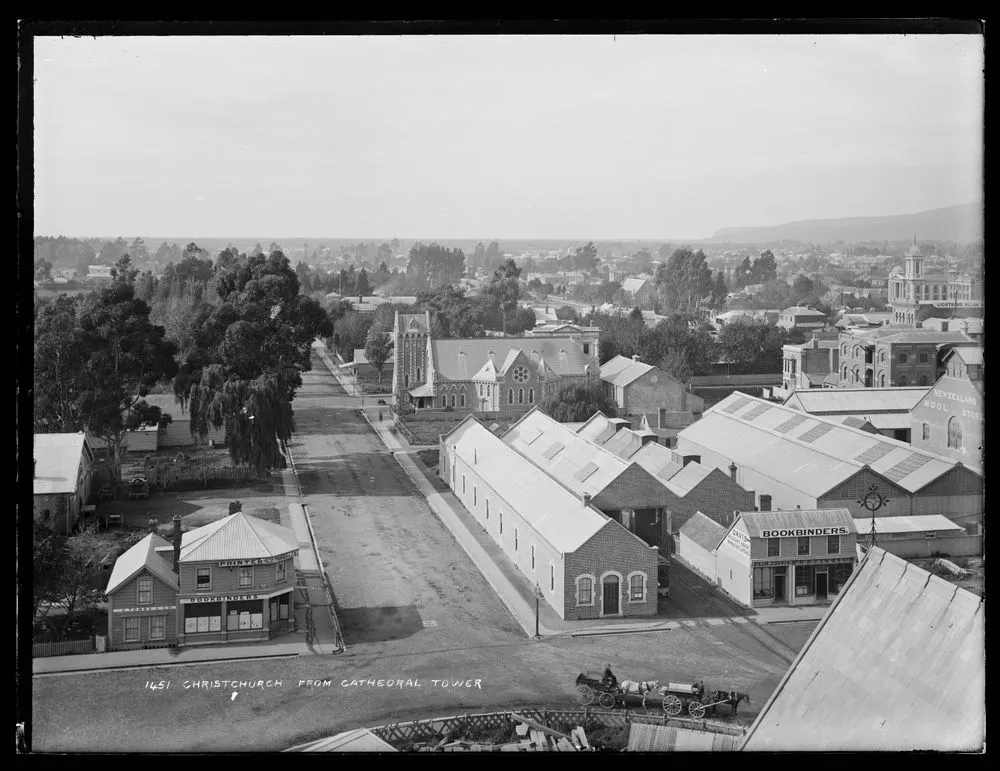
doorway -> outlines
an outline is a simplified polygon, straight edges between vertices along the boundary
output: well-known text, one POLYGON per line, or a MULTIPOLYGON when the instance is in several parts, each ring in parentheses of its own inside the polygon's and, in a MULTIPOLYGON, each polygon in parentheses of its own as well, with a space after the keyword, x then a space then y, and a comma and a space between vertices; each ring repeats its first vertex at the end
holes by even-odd
POLYGON ((782 602, 786 601, 786 574, 775 574, 773 579, 774 583, 774 602, 782 602))
POLYGON ((816 600, 826 600, 828 596, 828 573, 817 573, 815 577, 816 583, 816 600))
POLYGON ((618 577, 612 575, 605 578, 603 584, 603 615, 619 615, 620 586, 618 577))

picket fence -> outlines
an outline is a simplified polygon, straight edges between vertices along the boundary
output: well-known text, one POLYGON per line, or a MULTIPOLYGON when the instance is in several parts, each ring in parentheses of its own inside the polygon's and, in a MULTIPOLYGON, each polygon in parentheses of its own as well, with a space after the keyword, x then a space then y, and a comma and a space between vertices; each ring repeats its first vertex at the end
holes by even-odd
POLYGON ((255 468, 244 467, 210 466, 179 468, 164 465, 146 468, 144 472, 150 485, 155 485, 167 489, 174 485, 193 482, 199 482, 206 485, 208 481, 222 480, 239 482, 254 481, 271 477, 271 471, 258 472, 255 468))
MULTIPOLYGON (((737 725, 684 718, 673 718, 663 714, 651 714, 629 710, 607 710, 584 708, 573 710, 528 709, 516 710, 516 714, 527 718, 553 729, 568 733, 577 726, 599 725, 611 728, 629 727, 631 723, 637 723, 676 727, 737 737, 743 737, 746 729, 737 725)), ((470 714, 389 724, 370 728, 371 732, 386 742, 396 745, 405 745, 409 743, 436 740, 446 733, 457 738, 467 731, 487 731, 512 729, 516 722, 510 711, 470 714)))
POLYGON ((41 657, 47 657, 71 654, 88 654, 96 651, 94 637, 86 640, 77 640, 58 642, 51 642, 33 643, 32 656, 36 658, 41 657))

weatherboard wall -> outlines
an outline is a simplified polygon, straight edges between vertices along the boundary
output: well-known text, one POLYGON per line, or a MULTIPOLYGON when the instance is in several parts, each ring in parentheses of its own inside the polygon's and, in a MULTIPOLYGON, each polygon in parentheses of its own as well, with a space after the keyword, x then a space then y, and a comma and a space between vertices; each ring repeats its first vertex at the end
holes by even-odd
POLYGON ((169 644, 176 641, 178 624, 177 620, 178 588, 165 583, 157 576, 145 569, 108 595, 108 621, 109 647, 113 650, 125 650, 145 647, 151 643, 158 644, 169 644), (139 640, 125 641, 125 618, 139 617, 139 640), (150 637, 150 618, 155 616, 164 616, 164 637, 155 640, 150 637), (151 579, 151 602, 140 605, 138 590, 139 580, 145 578, 151 579))

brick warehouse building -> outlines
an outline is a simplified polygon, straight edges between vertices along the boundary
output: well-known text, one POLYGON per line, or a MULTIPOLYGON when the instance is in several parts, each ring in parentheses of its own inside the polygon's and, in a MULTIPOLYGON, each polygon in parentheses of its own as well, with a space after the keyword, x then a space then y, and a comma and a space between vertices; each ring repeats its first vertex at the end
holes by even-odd
POLYGON ((394 326, 394 366, 392 374, 392 391, 397 408, 405 412, 411 409, 453 410, 471 414, 521 414, 542 401, 551 389, 558 390, 572 381, 600 376, 598 329, 580 328, 563 335, 554 334, 435 340, 431 333, 430 313, 404 314, 396 312, 394 326))
POLYGON ((293 530, 239 512, 189 532, 182 532, 180 516, 175 514, 170 542, 153 532, 118 557, 105 592, 108 600, 109 648, 118 650, 148 647, 260 641, 294 629, 294 558, 299 551, 293 530))
POLYGON ((439 473, 469 512, 525 576, 540 589, 542 598, 565 620, 655 615, 657 607, 659 552, 595 506, 589 494, 574 494, 470 415, 441 440, 439 450, 439 473))

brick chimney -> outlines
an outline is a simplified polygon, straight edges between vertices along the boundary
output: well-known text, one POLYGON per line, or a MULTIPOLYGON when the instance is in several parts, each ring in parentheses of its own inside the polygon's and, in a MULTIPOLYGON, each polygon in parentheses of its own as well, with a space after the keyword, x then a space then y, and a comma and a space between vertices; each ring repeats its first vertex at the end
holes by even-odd
POLYGON ((173 547, 173 568, 175 572, 179 573, 179 565, 182 537, 181 525, 182 519, 181 515, 175 514, 172 519, 173 527, 172 539, 173 547))
POLYGON ((729 469, 731 479, 735 482, 737 481, 737 467, 735 463, 731 462, 729 469))
POLYGON ((234 500, 229 503, 229 516, 242 511, 242 503, 238 500, 234 500))
POLYGON ((588 493, 583 493, 582 498, 583 504, 585 507, 590 505, 591 501, 591 495, 588 493))
POLYGON ((637 354, 633 354, 631 358, 633 363, 638 363, 639 359, 637 354))

